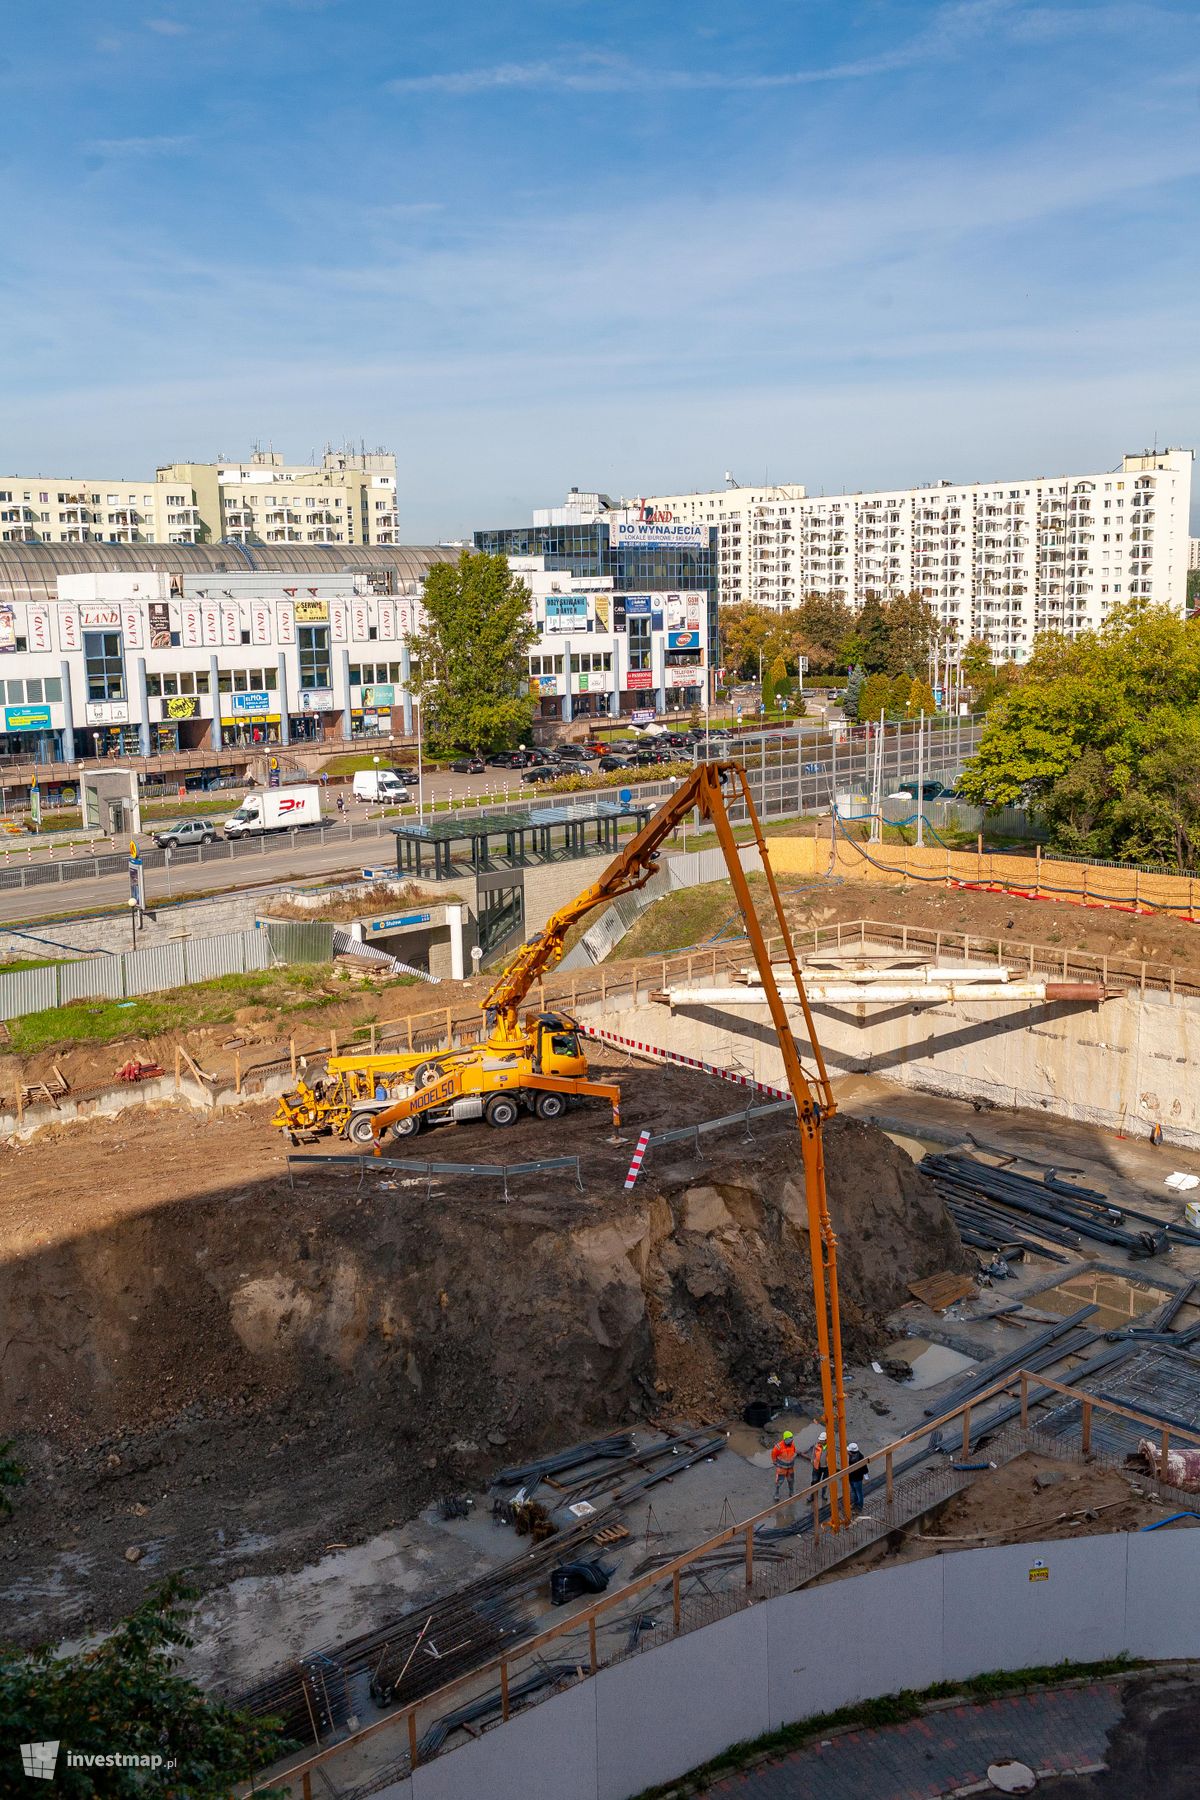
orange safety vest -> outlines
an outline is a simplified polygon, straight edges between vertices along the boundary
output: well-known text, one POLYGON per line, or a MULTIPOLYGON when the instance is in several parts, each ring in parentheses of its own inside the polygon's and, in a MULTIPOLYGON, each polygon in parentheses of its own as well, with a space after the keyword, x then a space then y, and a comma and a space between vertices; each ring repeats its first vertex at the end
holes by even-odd
POLYGON ((825 1461, 826 1445, 818 1441, 813 1447, 811 1455, 813 1473, 819 1473, 825 1461))
POLYGON ((774 1447, 772 1451, 772 1463, 785 1474, 793 1470, 796 1458, 796 1448, 795 1443, 784 1443, 781 1439, 774 1447))

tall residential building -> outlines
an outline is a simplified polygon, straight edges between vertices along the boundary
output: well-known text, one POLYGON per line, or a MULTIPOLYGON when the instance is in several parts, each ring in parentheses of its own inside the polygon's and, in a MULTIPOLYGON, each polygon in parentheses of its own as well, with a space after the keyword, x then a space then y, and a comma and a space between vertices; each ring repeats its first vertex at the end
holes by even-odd
POLYGON ((1189 538, 1189 554, 1188 565, 1189 571, 1200 570, 1200 538, 1193 537, 1189 538))
POLYGON ((398 541, 396 458, 389 453, 326 449, 320 465, 289 464, 275 451, 255 451, 246 462, 175 463, 158 467, 153 480, 120 480, 104 477, 0 476, 0 542, 34 543, 199 544, 218 541, 307 544, 395 545, 398 541))
POLYGON ((667 519, 712 523, 719 531, 719 589, 722 601, 752 600, 784 609, 811 593, 837 593, 856 606, 871 592, 884 597, 914 591, 923 594, 960 641, 982 636, 998 658, 1025 659, 1037 633, 1053 629, 1071 634, 1101 624, 1110 609, 1138 596, 1185 608, 1193 453, 1187 449, 1126 455, 1117 469, 1093 474, 1019 478, 1005 481, 814 497, 793 486, 650 498, 641 503, 643 512, 667 519))

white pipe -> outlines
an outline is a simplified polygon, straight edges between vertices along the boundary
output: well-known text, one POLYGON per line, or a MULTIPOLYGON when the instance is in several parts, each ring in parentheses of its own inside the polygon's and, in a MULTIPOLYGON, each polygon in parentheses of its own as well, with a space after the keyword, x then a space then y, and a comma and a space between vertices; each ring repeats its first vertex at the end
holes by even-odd
MULTIPOLYGON (((1060 985, 1039 978, 1031 981, 983 983, 948 981, 933 983, 918 981, 878 981, 867 986, 844 981, 825 981, 805 978, 805 991, 811 1004, 940 1004, 956 1001, 1008 1003, 1039 1002, 1047 999, 1047 989, 1060 985)), ((766 1005, 764 992, 743 986, 667 989, 664 996, 671 1007, 707 1005, 745 1007, 766 1005)), ((796 987, 780 984, 780 995, 785 1003, 799 1004, 796 987)))

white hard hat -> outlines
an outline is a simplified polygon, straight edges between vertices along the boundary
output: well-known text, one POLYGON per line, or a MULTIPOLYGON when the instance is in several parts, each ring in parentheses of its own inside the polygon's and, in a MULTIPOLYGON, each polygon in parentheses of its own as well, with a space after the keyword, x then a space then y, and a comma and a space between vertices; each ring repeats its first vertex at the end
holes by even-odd
POLYGON ((848 1454, 861 1454, 859 1446, 857 1442, 851 1441, 847 1447, 848 1454))
POLYGON ((827 1438, 827 1433, 823 1428, 819 1434, 818 1442, 825 1442, 827 1438))

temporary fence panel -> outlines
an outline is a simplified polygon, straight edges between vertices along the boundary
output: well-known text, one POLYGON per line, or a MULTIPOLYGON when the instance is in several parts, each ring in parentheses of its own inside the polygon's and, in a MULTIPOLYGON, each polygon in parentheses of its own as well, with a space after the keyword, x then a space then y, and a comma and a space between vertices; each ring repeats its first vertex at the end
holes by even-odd
POLYGON ((52 1007, 56 1004, 55 991, 55 967, 14 970, 0 974, 0 1017, 7 1019, 52 1007))
POLYGON ((262 934, 266 936, 275 958, 285 963, 310 963, 331 961, 334 953, 334 925, 331 921, 314 920, 265 919, 260 922, 262 934))
POLYGON ((98 997, 121 999, 126 997, 123 963, 125 958, 118 956, 102 956, 71 961, 57 965, 56 995, 48 1005, 65 1005, 77 1000, 98 997))

